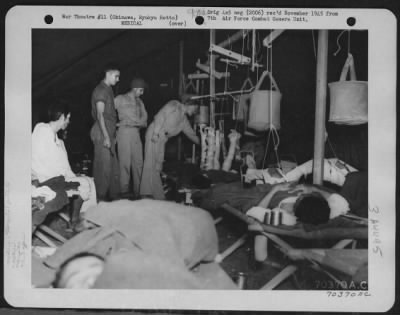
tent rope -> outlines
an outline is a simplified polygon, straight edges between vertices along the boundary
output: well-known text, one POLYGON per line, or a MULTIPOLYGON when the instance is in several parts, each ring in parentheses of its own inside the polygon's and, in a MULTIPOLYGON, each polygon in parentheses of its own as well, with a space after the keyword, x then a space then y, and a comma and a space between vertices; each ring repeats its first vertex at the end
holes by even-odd
POLYGON ((311 33, 312 33, 313 47, 315 60, 317 60, 316 44, 315 39, 314 30, 312 30, 311 33))

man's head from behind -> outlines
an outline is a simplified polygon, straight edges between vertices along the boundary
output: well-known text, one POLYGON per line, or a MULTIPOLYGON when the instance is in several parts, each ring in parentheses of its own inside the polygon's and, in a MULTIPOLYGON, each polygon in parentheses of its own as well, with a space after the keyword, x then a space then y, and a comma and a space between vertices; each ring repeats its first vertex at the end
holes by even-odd
POLYGON ((70 116, 71 116, 69 107, 66 101, 57 100, 53 102, 52 102, 48 108, 48 116, 49 122, 53 122, 52 123, 57 125, 57 130, 65 130, 69 124, 70 120, 70 116))
POLYGON ((79 289, 91 289, 98 276, 102 273, 104 265, 104 259, 97 255, 89 253, 81 253, 72 257, 67 260, 62 264, 57 272, 53 285, 54 288, 79 289))
POLYGON ((316 225, 325 223, 329 220, 330 216, 330 208, 328 203, 325 199, 321 194, 317 192, 312 193, 304 194, 299 197, 296 202, 293 209, 296 216, 300 222, 308 224, 312 224, 316 225))

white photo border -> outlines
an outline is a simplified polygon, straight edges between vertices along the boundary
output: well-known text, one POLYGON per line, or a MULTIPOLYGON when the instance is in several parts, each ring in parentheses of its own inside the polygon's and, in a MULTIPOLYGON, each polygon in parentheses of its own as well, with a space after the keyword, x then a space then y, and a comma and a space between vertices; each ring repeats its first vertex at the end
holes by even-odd
POLYGON ((23 6, 16 6, 10 9, 6 17, 5 112, 5 150, 4 213, 5 217, 4 254, 4 291, 7 302, 18 307, 150 309, 235 310, 338 311, 384 311, 392 307, 395 300, 395 248, 396 126, 396 27, 396 18, 388 9, 317 9, 324 12, 324 16, 310 16, 313 9, 259 8, 263 10, 284 10, 309 12, 308 21, 300 23, 281 21, 217 21, 208 19, 208 10, 240 10, 246 12, 246 8, 166 7, 23 6), (369 130, 369 221, 369 284, 368 297, 364 294, 345 297, 329 296, 326 291, 238 291, 134 290, 60 290, 31 288, 31 221, 31 200, 30 196, 31 168, 31 124, 32 30, 38 28, 48 29, 53 28, 75 29, 84 28, 100 28, 119 29, 123 28, 214 29, 337 29, 368 30, 369 130), (62 14, 69 15, 130 15, 137 16, 168 14, 176 16, 181 25, 170 25, 168 21, 143 21, 142 25, 121 26, 120 20, 109 18, 105 20, 62 18, 62 14), (202 14, 205 18, 204 25, 197 25, 194 18, 202 14), (356 17, 356 25, 350 28, 346 23, 348 17, 356 17), (43 21, 46 14, 55 17, 50 26, 43 21), (339 14, 328 16, 326 12, 336 12, 339 14))

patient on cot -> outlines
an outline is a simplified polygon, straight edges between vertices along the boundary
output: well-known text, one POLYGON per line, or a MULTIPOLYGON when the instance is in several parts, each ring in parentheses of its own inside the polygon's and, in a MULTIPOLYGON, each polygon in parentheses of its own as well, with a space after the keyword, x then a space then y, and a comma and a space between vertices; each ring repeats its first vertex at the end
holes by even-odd
MULTIPOLYGON (((253 217, 262 222, 265 222, 265 217, 269 210, 275 207, 275 209, 282 213, 282 224, 292 225, 298 222, 305 224, 316 226, 326 224, 332 219, 349 212, 350 210, 350 203, 342 196, 344 195, 349 197, 355 193, 349 193, 348 187, 353 186, 350 189, 354 190, 354 185, 345 183, 350 182, 353 174, 366 181, 363 173, 360 177, 357 170, 336 159, 324 159, 324 180, 332 183, 338 186, 346 186, 345 194, 341 195, 330 190, 322 186, 291 183, 285 181, 297 181, 303 176, 312 173, 312 160, 306 163, 281 176, 282 183, 276 184, 273 187, 260 202, 257 207, 254 207, 247 211, 247 215, 253 217), (271 203, 272 198, 281 191, 288 192, 299 190, 299 195, 292 197, 284 197, 279 203, 277 207, 271 203)), ((267 237, 263 235, 256 235, 254 242, 255 260, 261 262, 265 260, 267 256, 267 237)), ((261 171, 265 180, 269 178, 265 171, 261 171)), ((361 194, 361 199, 367 199, 365 194, 361 194)), ((366 187, 368 182, 366 182, 360 187, 366 187)))
POLYGON ((282 212, 285 222, 285 217, 292 217, 292 220, 287 220, 294 224, 297 220, 303 223, 316 225, 323 224, 336 217, 345 214, 350 210, 348 202, 344 198, 338 194, 333 192, 322 186, 314 185, 290 183, 281 183, 273 186, 271 190, 267 193, 259 203, 257 207, 253 207, 247 211, 247 215, 250 215, 262 221, 267 209, 276 209, 282 212))
POLYGON ((350 208, 348 201, 338 193, 332 190, 322 186, 292 183, 264 184, 248 188, 244 188, 240 182, 226 184, 218 184, 204 192, 196 192, 191 196, 195 205, 211 211, 216 211, 225 203, 244 213, 248 212, 251 208, 257 207, 250 212, 253 216, 260 208, 262 213, 257 217, 261 222, 267 208, 271 210, 278 208, 282 210, 288 215, 296 215, 296 209, 298 209, 298 213, 306 222, 314 224, 319 224, 348 212, 350 208), (308 208, 307 203, 310 205, 315 204, 314 208, 321 208, 321 218, 315 216, 310 212, 302 210, 308 208))
MULTIPOLYGON (((294 209, 301 205, 310 204, 306 207, 302 207, 298 209, 307 208, 309 219, 300 214, 303 210, 298 213, 305 222, 317 224, 346 213, 351 210, 353 214, 363 217, 367 216, 368 173, 359 171, 347 164, 337 159, 325 159, 324 166, 324 181, 334 183, 333 189, 324 186, 301 184, 297 183, 302 177, 312 172, 312 161, 307 162, 293 169, 285 174, 278 169, 269 169, 263 170, 247 169, 245 180, 249 181, 256 180, 262 180, 266 183, 248 187, 239 182, 226 184, 216 184, 207 191, 193 192, 192 199, 197 206, 210 210, 216 210, 221 206, 226 203, 240 211, 246 212, 253 207, 273 209, 277 208, 282 209, 285 217, 295 216, 294 209), (325 215, 325 219, 318 219, 317 215, 322 215, 322 211, 315 215, 309 208, 315 203, 315 208, 326 209, 325 212, 329 211, 329 216, 325 215), (273 192, 267 197, 272 190, 273 192)), ((292 217, 289 222, 296 221, 292 217)), ((265 212, 258 216, 262 218, 265 212)))
POLYGON ((203 210, 166 201, 144 200, 137 201, 121 200, 113 202, 103 202, 85 212, 84 221, 87 229, 78 234, 59 247, 56 252, 44 260, 44 265, 57 274, 53 283, 54 287, 67 288, 85 287, 98 288, 161 289, 237 289, 235 285, 226 273, 214 261, 218 253, 218 239, 213 220, 210 214, 203 210))

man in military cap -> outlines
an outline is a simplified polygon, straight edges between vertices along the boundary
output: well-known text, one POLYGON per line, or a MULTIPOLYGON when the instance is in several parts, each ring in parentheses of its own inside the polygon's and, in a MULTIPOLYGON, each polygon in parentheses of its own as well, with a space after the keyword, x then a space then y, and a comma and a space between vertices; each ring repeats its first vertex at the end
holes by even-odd
POLYGON ((133 196, 139 197, 139 189, 143 166, 143 152, 142 143, 140 137, 140 128, 147 127, 147 113, 143 102, 140 97, 142 96, 146 87, 145 81, 140 78, 134 78, 131 82, 131 89, 127 94, 120 95, 115 98, 115 107, 118 113, 119 121, 117 135, 118 152, 120 171, 120 188, 122 197, 129 194, 129 187, 131 176, 133 184, 133 196))

